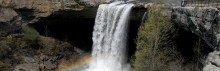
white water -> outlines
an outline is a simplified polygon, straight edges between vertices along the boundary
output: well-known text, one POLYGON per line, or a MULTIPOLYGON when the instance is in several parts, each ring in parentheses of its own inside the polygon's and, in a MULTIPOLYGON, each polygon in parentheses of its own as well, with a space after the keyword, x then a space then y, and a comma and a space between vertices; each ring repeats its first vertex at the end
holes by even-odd
POLYGON ((92 57, 92 61, 87 70, 88 71, 130 71, 130 66, 127 62, 126 56, 126 51, 127 35, 129 23, 128 24, 130 12, 132 8, 133 4, 125 4, 122 2, 113 2, 115 3, 107 4, 103 4, 99 6, 98 11, 96 17, 95 24, 93 32, 93 46, 92 57))

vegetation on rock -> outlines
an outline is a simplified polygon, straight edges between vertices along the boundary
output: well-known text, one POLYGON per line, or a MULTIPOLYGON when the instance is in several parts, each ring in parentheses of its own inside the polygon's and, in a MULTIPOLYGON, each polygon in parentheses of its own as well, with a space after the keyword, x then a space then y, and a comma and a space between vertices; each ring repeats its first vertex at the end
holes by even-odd
POLYGON ((74 47, 69 43, 64 41, 60 41, 51 37, 45 37, 40 35, 35 29, 28 26, 24 26, 22 29, 21 33, 17 34, 12 34, 6 37, 1 37, 0 44, 0 53, 1 51, 0 58, 0 70, 6 71, 10 71, 18 69, 18 70, 21 69, 25 70, 33 68, 36 69, 44 71, 51 71, 59 68, 57 66, 63 62, 67 61, 75 60, 79 57, 81 57, 77 55, 81 53, 76 52, 74 47), (33 67, 31 66, 36 66, 37 63, 37 67, 33 67), (70 58, 74 58, 72 59, 70 60, 70 58))
POLYGON ((144 24, 143 23, 139 29, 138 36, 136 44, 137 44, 137 50, 134 57, 132 65, 134 66, 133 71, 199 71, 202 69, 204 60, 210 50, 209 47, 202 39, 188 31, 186 31, 182 29, 177 25, 176 25, 172 22, 170 17, 162 13, 164 9, 161 8, 160 5, 156 5, 158 4, 158 2, 152 6, 149 10, 148 17, 144 24))
POLYGON ((163 10, 157 5, 153 5, 149 10, 149 15, 147 21, 146 19, 146 23, 143 24, 139 30, 137 41, 137 50, 135 55, 134 68, 135 66, 134 71, 142 71, 147 69, 148 70, 153 71, 157 71, 161 69, 166 69, 164 68, 168 66, 164 64, 167 62, 165 61, 172 60, 165 55, 163 54, 166 53, 161 51, 161 50, 166 51, 168 51, 167 52, 171 50, 173 46, 171 45, 173 41, 171 38, 175 38, 176 37, 175 33, 176 33, 174 25, 171 22, 169 17, 167 16, 162 15, 160 11, 163 10), (171 40, 167 40, 170 39, 171 39, 171 40), (164 48, 161 48, 162 47, 164 48), (166 48, 167 47, 169 48, 166 48))

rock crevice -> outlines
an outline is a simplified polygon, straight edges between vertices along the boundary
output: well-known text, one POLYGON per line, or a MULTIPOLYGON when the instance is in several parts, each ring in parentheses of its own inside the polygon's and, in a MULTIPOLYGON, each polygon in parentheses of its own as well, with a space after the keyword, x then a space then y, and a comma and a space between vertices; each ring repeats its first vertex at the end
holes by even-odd
POLYGON ((9 34, 14 33, 20 29, 21 29, 22 25, 27 25, 27 24, 36 22, 42 17, 47 17, 54 13, 55 12, 60 11, 64 11, 68 10, 73 11, 80 11, 84 9, 84 5, 77 3, 77 1, 73 0, 0 0, 0 36, 6 36, 9 34))
POLYGON ((217 39, 219 34, 220 34, 220 28, 219 30, 220 21, 219 23, 220 19, 219 10, 217 8, 205 7, 207 8, 191 7, 176 7, 178 8, 173 8, 172 13, 172 18, 173 22, 180 26, 180 27, 193 33, 200 37, 204 40, 206 41, 209 46, 213 47, 213 49, 219 49, 219 39, 217 39))
POLYGON ((204 66, 203 71, 219 71, 220 69, 220 64, 219 66, 220 60, 219 54, 220 46, 219 47, 220 43, 219 40, 220 36, 220 16, 219 12, 220 12, 217 8, 207 7, 177 7, 172 9, 172 21, 176 24, 181 28, 183 28, 188 31, 195 34, 199 37, 206 41, 206 45, 207 44, 215 50, 215 51, 209 53, 205 62, 204 61, 204 66))

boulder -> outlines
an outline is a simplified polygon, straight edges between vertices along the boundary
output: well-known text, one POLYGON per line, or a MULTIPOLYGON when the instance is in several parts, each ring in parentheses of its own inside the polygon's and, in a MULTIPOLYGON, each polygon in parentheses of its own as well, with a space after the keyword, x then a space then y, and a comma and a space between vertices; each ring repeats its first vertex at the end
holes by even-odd
POLYGON ((220 71, 220 68, 215 66, 211 64, 208 65, 203 68, 203 71, 220 71))
POLYGON ((216 51, 209 53, 209 55, 207 57, 206 63, 204 69, 203 67, 203 71, 220 71, 220 51, 216 51))

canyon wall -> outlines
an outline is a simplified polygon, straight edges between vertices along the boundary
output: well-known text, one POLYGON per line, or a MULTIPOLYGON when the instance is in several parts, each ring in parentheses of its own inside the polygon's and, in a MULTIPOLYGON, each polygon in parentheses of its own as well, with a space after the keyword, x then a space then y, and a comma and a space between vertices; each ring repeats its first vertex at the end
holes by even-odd
MULTIPOLYGON (((72 16, 76 16, 76 14, 79 14, 79 11, 86 10, 85 9, 86 3, 76 0, 0 0, 0 52, 2 52, 0 55, 0 70, 7 71, 39 71, 52 70, 57 69, 67 64, 72 61, 67 61, 69 60, 73 60, 77 59, 78 56, 83 56, 81 55, 77 55, 78 53, 74 50, 78 50, 69 42, 60 40, 49 37, 42 36, 34 29, 26 26, 29 24, 38 22, 41 18, 45 18, 50 16, 54 14, 58 15, 58 16, 62 14, 63 17, 66 17, 68 15, 72 16), (67 11, 72 12, 74 12, 73 15, 68 14, 64 13, 67 11)), ((91 15, 89 14, 85 14, 85 11, 83 13, 83 15, 91 15)))
MULTIPOLYGON (((39 24, 39 28, 46 23, 51 25, 58 23, 58 26, 55 25, 56 29, 62 27, 59 26, 69 22, 69 28, 73 28, 72 22, 74 24, 74 29, 70 29, 72 30, 66 29, 70 32, 75 32, 71 30, 77 31, 81 28, 83 30, 89 30, 84 32, 85 31, 76 32, 69 37, 76 35, 75 33, 80 34, 80 32, 89 33, 81 35, 88 35, 85 41, 91 40, 91 31, 93 28, 93 24, 91 24, 95 17, 97 9, 97 4, 102 3, 108 3, 112 0, 96 0, 94 3, 89 0, 0 0, 0 44, 4 42, 5 43, 9 43, 1 40, 5 40, 5 36, 8 41, 8 36, 10 39, 12 34, 22 33, 22 27, 28 24, 39 24), (85 26, 88 27, 89 28, 85 28, 85 26), (84 21, 86 22, 79 22, 84 21), (86 20, 87 17, 87 22, 86 20)), ((220 16, 218 8, 209 7, 205 7, 201 8, 197 7, 172 7, 171 18, 172 22, 179 27, 187 31, 187 35, 190 39, 194 40, 195 36, 191 37, 193 33, 194 34, 203 40, 211 49, 215 50, 208 55, 206 61, 204 61, 205 65, 203 70, 208 71, 211 69, 219 70, 220 66, 220 51, 219 53, 220 47, 220 16)), ((148 11, 147 7, 143 8, 136 7, 132 11, 131 20, 139 21, 131 24, 131 26, 135 25, 135 28, 128 31, 136 31, 139 26, 140 22, 144 12, 148 11)), ((66 53, 55 56, 50 56, 53 57, 65 56, 63 55, 69 56, 74 53, 70 50, 73 46, 68 43, 69 47, 68 45, 66 49, 58 53, 62 53, 65 51, 66 53)), ((24 57, 16 56, 15 57, 20 57, 19 59, 23 58, 23 60, 29 59, 28 63, 32 63, 33 67, 35 67, 36 63, 41 63, 36 61, 32 62, 33 58, 39 58, 37 57, 28 58, 24 57)), ((28 64, 24 64, 23 65, 21 61, 20 65, 12 64, 16 69, 20 69, 22 67, 29 66, 28 64)), ((2 54, 3 57, 8 55, 13 49, 9 48, 6 48, 1 51, 9 51, 2 54)), ((130 32, 133 38, 129 38, 133 45, 134 39, 137 36, 136 32, 130 32)), ((182 40, 186 38, 184 34, 180 34, 176 32, 169 35, 169 37, 172 38, 170 35, 181 35, 182 40)), ((45 44, 45 46, 41 46, 46 48, 38 51, 46 51, 50 50, 50 46, 46 46, 49 44, 45 44)), ((42 66, 50 70, 52 68, 45 66, 53 66, 50 61, 49 65, 42 66)), ((42 40, 46 38, 41 36, 40 41, 44 41, 46 42, 49 40, 42 40)), ((56 31, 64 32, 59 29, 55 31, 54 35, 58 35, 56 31)), ((58 41, 60 46, 64 44, 64 42, 58 41)), ((11 57, 14 57, 12 54, 19 54, 14 50, 15 52, 11 54, 11 57)), ((39 64, 38 67, 35 71, 39 71, 39 64)), ((50 42, 55 41, 53 38, 50 42)), ((1 48, 6 46, 0 45, 1 48)), ((22 55, 26 55, 25 51, 22 55)), ((77 35, 82 37, 80 39, 85 36, 77 35)), ((9 40, 14 41, 14 38, 9 40)), ((191 51, 191 47, 186 47, 190 49, 191 51)), ((41 52, 46 54, 48 52, 41 52)), ((173 0, 167 0, 168 2, 173 0)), ((87 42, 90 44, 93 42, 87 42)), ((43 43, 37 43, 42 45, 43 43)), ((183 45, 187 45, 184 42, 183 45)), ((61 47, 56 49, 62 49, 61 47)), ((15 58, 14 61, 18 61, 15 58)), ((65 34, 61 36, 66 36, 65 34)), ((75 37, 74 39, 80 37, 75 37)), ((19 52, 24 52, 20 50, 19 52)), ((134 49, 130 51, 135 51, 134 49)), ((48 54, 47 58, 49 56, 49 52, 48 54)), ((43 56, 39 54, 40 57, 43 56)), ((190 56, 189 54, 185 56, 190 56)), ((15 43, 18 40, 16 39, 15 43)), ((174 40, 173 42, 177 43, 174 40)), ((67 26, 63 27, 67 28, 67 26)), ((44 63, 48 64, 48 62, 44 63)), ((165 40, 171 40, 167 39, 165 40)), ((146 5, 141 5, 144 6, 146 5)), ((52 38, 47 38, 50 39, 52 38)), ((15 42, 11 43, 12 44, 15 42)), ((7 46, 10 47, 12 46, 7 46)), ((30 67, 25 67, 28 68, 30 67)), ((52 67, 53 68, 57 67, 52 67)))
POLYGON ((213 47, 213 49, 219 50, 220 48, 219 49, 220 27, 220 19, 219 10, 217 8, 207 7, 200 8, 198 7, 175 7, 177 8, 173 8, 172 13, 172 18, 173 22, 174 22, 186 30, 190 31, 195 34, 202 38, 206 41, 209 46, 213 47))
POLYGON ((217 8, 209 7, 176 7, 172 9, 172 21, 181 28, 182 28, 194 34, 195 34, 199 37, 203 39, 203 40, 207 42, 205 43, 208 44, 213 50, 214 48, 214 52, 211 52, 207 57, 207 59, 204 63, 205 67, 204 67, 203 71, 216 71, 220 70, 220 61, 219 52, 220 48, 219 44, 220 38, 220 16, 219 12, 220 12, 217 8))
POLYGON ((24 25, 38 21, 39 18, 43 17, 47 17, 57 11, 69 10, 74 11, 79 11, 84 9, 85 3, 80 2, 81 1, 69 0, 18 0, 0 0, 0 27, 0 36, 7 36, 7 34, 14 32, 17 30, 21 29, 21 26, 24 25), (83 5, 81 5, 82 3, 83 5))

